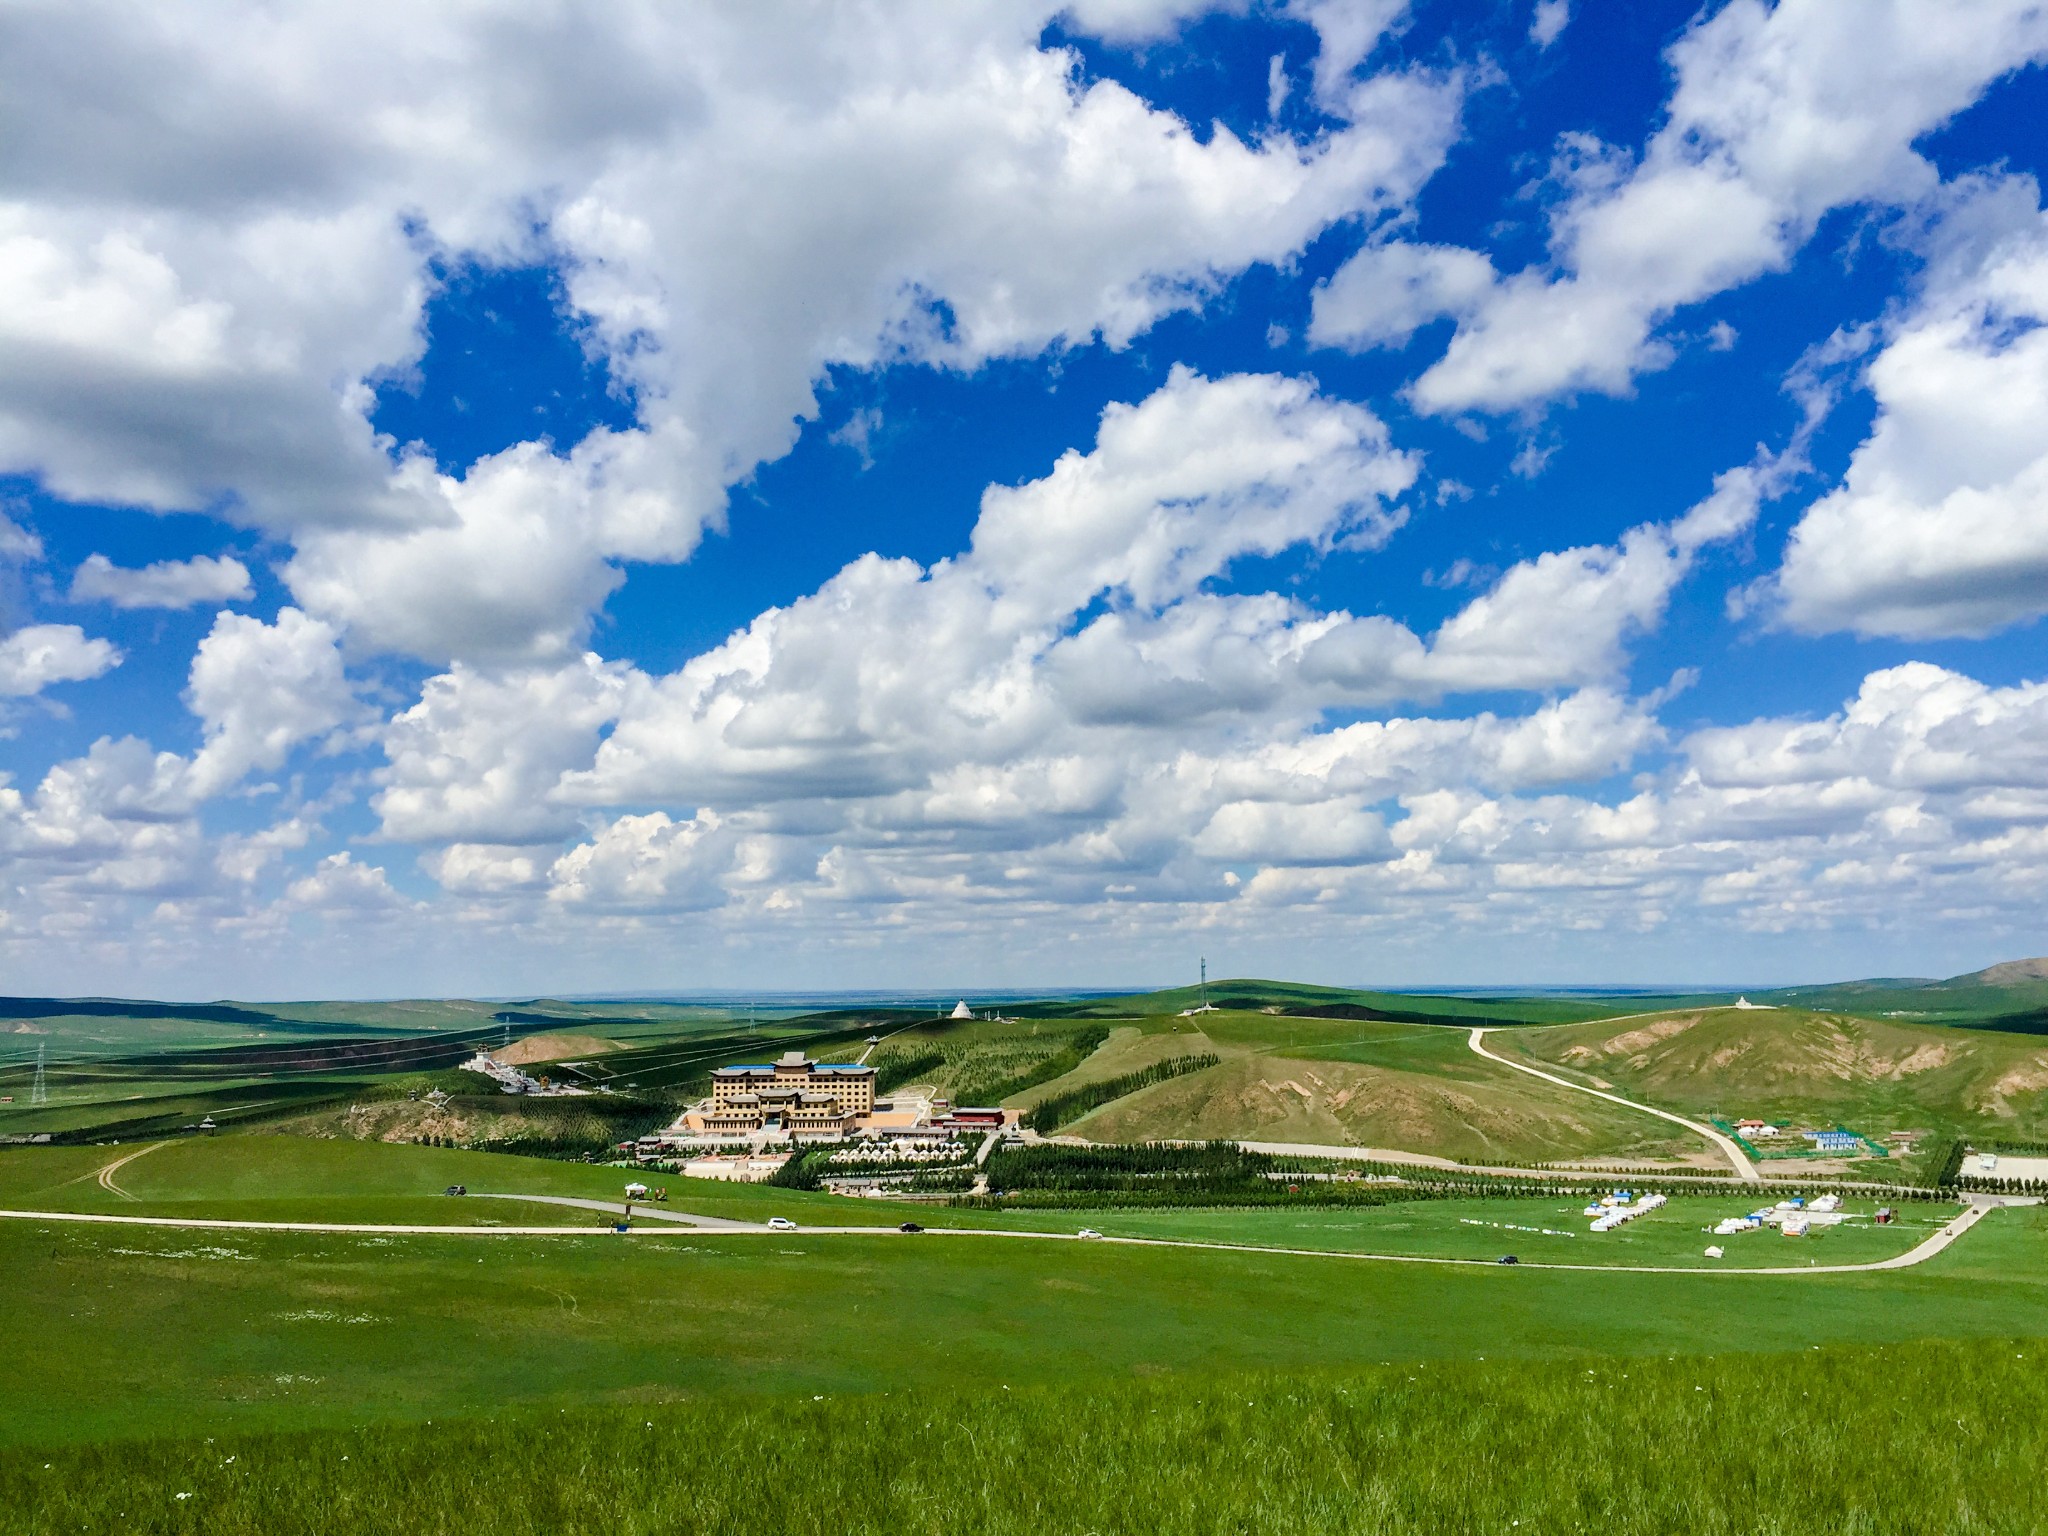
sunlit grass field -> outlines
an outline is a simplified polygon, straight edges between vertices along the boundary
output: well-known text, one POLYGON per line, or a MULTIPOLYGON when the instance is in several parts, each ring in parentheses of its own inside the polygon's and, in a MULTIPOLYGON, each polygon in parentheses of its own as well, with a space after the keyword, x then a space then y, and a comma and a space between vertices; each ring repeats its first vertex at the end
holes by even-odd
POLYGON ((1805 1277, 1390 1264, 1267 1253, 975 1237, 831 1234, 428 1236, 94 1227, 26 1219, 0 1222, 0 1265, 16 1340, 0 1403, 0 1444, 303 1427, 677 1399, 863 1393, 991 1381, 1022 1387, 1170 1373, 1197 1381, 1220 1372, 1338 1368, 1398 1360, 1753 1351, 1945 1337, 2048 1335, 2048 1223, 2038 1208, 1995 1212, 1945 1255, 1908 1271, 1805 1277))
POLYGON ((222 1137, 120 1147, 14 1148, 0 1151, 0 1207, 225 1220, 419 1225, 596 1227, 610 1222, 603 1213, 491 1196, 530 1193, 621 1203, 626 1182, 642 1179, 667 1188, 671 1199, 655 1209, 758 1222, 780 1214, 807 1225, 925 1225, 1073 1233, 1083 1226, 1124 1237, 1463 1259, 1493 1259, 1510 1252, 1527 1263, 1696 1266, 1702 1269, 1869 1262, 1903 1253, 1955 1215, 1948 1203, 1898 1204, 1896 1223, 1880 1228, 1868 1219, 1878 1202, 1853 1198, 1844 1208, 1855 1220, 1795 1241, 1768 1229, 1717 1239, 1703 1229, 1778 1195, 1684 1196, 1616 1231, 1594 1235, 1581 1211, 1586 1199, 1542 1196, 1410 1201, 1359 1209, 995 1211, 873 1200, 657 1175, 578 1163, 448 1149, 275 1137, 222 1137), (459 1183, 473 1193, 449 1199, 442 1191, 459 1183), (1724 1247, 1719 1261, 1703 1256, 1708 1244, 1724 1247))
POLYGON ((1687 1266, 1704 1270, 1867 1263, 1904 1253, 1954 1218, 1960 1208, 1948 1203, 1901 1205, 1894 1224, 1880 1227, 1868 1219, 1878 1202, 1858 1199, 1843 1206, 1856 1220, 1793 1240, 1768 1227, 1728 1237, 1706 1231, 1723 1216, 1744 1214, 1768 1197, 1681 1197, 1619 1229, 1597 1234, 1590 1232, 1583 1199, 1523 1197, 1413 1201, 1357 1210, 1130 1210, 1003 1213, 1003 1224, 1069 1233, 1084 1224, 1112 1238, 1147 1238, 1340 1252, 1488 1260, 1511 1254, 1524 1263, 1618 1266, 1687 1266), (1720 1260, 1704 1256, 1709 1244, 1725 1250, 1720 1260))
POLYGON ((2039 1532, 2048 1522, 2048 1375, 2040 1367, 2044 1341, 2021 1339, 1743 1356, 1425 1363, 1242 1376, 1034 1385, 972 1370, 862 1394, 529 1412, 319 1435, 190 1435, 145 1443, 0 1453, 0 1530, 27 1533, 133 1530, 247 1536, 497 1532, 520 1536, 758 1530, 836 1536, 865 1533, 1240 1532, 1269 1536, 1433 1536, 1447 1532, 1599 1532, 1606 1536, 1885 1536, 2039 1532))
POLYGON ((478 1198, 484 1192, 554 1195, 622 1202, 626 1183, 643 1179, 670 1187, 673 1208, 737 1220, 764 1221, 774 1215, 842 1224, 893 1224, 905 1219, 901 1209, 820 1194, 651 1175, 605 1166, 492 1153, 354 1141, 236 1136, 106 1147, 0 1149, 0 1207, 233 1220, 516 1225, 596 1225, 600 1216, 541 1204, 478 1198), (477 1194, 467 1199, 445 1197, 449 1185, 464 1185, 477 1194), (108 1173, 113 1190, 99 1183, 98 1172, 138 1152, 108 1173))

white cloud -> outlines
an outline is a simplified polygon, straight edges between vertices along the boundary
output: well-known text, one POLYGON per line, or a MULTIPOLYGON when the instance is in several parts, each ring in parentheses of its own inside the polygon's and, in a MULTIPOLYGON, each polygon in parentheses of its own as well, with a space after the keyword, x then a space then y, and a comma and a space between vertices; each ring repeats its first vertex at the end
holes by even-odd
POLYGON ((590 761, 601 728, 619 713, 629 685, 628 668, 588 655, 558 668, 483 672, 462 665, 425 683, 419 703, 393 717, 382 736, 390 764, 374 802, 385 837, 404 842, 525 843, 564 836, 576 830, 575 816, 546 797, 562 773, 590 761))
POLYGON ((1562 34, 1571 18, 1571 0, 1537 0, 1531 16, 1529 37, 1539 48, 1548 49, 1562 34))
POLYGON ((673 910, 722 905, 726 893, 719 880, 731 855, 731 840, 717 815, 700 810, 694 818, 678 822, 663 812, 619 817, 604 827, 594 840, 562 854, 551 870, 551 898, 558 903, 673 910))
POLYGON ((2030 182, 2027 221, 1995 238, 1963 271, 1940 279, 1895 329, 1865 375, 1879 407, 1876 421, 1838 488, 1811 506, 1795 528, 1768 597, 1780 622, 1797 629, 1908 637, 1980 635, 2048 613, 2048 273, 2048 219, 2033 208, 2030 182))
POLYGON ((422 858, 422 867, 446 890, 468 895, 500 895, 536 889, 545 883, 546 862, 533 849, 472 843, 454 843, 422 858))
POLYGON ((1284 631, 1293 611, 1283 600, 1204 598, 1199 589, 1238 557, 1338 539, 1382 540, 1399 521, 1388 503, 1411 484, 1416 470, 1369 411, 1321 398, 1302 380, 1244 375, 1212 381, 1179 369, 1143 404, 1108 408, 1093 452, 1065 454, 1047 476, 1019 487, 990 487, 967 554, 929 569, 870 555, 848 566, 815 595, 759 616, 748 629, 635 695, 590 771, 564 781, 577 798, 687 800, 747 785, 751 794, 872 793, 920 781, 935 762, 1000 760, 1055 726, 1068 700, 1114 699, 1123 673, 1171 714, 1201 713, 1238 654, 1256 671, 1261 649, 1299 647, 1284 631), (1137 676, 1160 668, 1184 680, 1181 706, 1137 676), (1105 595, 1110 611, 1075 635, 1075 617, 1105 595))
MULTIPOLYGON (((1361 78, 1355 70, 1387 7, 1311 9, 1346 124, 1308 140, 1195 132, 1113 81, 1083 82, 1075 58, 1037 46, 1056 5, 987 11, 929 2, 870 14, 818 6, 797 26, 753 8, 572 7, 517 17, 303 4, 254 24, 235 6, 201 4, 147 17, 109 0, 15 12, 0 59, 0 133, 11 200, 0 211, 0 469, 37 475, 60 496, 164 508, 216 507, 298 545, 283 573, 302 609, 350 629, 351 643, 446 660, 573 655, 624 562, 683 560, 723 514, 725 487, 788 450, 826 368, 912 361, 957 367, 1095 341, 1121 347, 1166 314, 1197 307, 1249 264, 1284 261, 1332 223, 1405 208, 1454 139, 1463 82, 1414 69, 1361 78), (551 452, 531 444, 455 475, 392 460, 366 424, 367 382, 415 364, 433 270, 463 262, 558 262, 574 317, 637 403, 635 427, 551 452)), ((1174 26, 1194 8, 1095 2, 1078 21, 1124 36, 1174 26)))
POLYGON ((32 531, 23 528, 4 515, 0 513, 0 560, 25 563, 39 560, 44 552, 40 538, 32 531))
POLYGON ((72 602, 106 601, 119 608, 184 608, 200 605, 248 599, 252 594, 249 571, 234 557, 197 557, 182 561, 160 561, 139 569, 115 566, 105 555, 90 554, 74 574, 69 595, 72 602))
POLYGON ((382 867, 357 863, 349 852, 343 851, 322 858, 311 873, 289 885, 285 900, 289 907, 322 912, 375 912, 401 908, 408 903, 390 884, 382 867))
MULTIPOLYGON (((1656 329, 1672 312, 1787 264, 1828 210, 1854 204, 1911 205, 1936 189, 1936 173, 1911 145, 1971 103, 1989 83, 2048 52, 2048 13, 2022 0, 1957 8, 1928 0, 1845 7, 1822 0, 1787 0, 1770 9, 1755 0, 1734 0, 1694 26, 1668 50, 1676 81, 1664 121, 1637 159, 1584 136, 1565 137, 1552 175, 1563 195, 1551 211, 1551 264, 1503 276, 1487 294, 1415 284, 1377 308, 1360 301, 1364 319, 1352 340, 1336 298, 1325 334, 1357 346, 1381 345, 1414 315, 1455 314, 1460 324, 1443 358, 1413 383, 1411 397, 1426 412, 1511 411, 1582 390, 1623 395, 1639 372, 1664 366, 1674 353, 1656 329)), ((1401 261, 1396 246, 1360 253, 1367 275, 1401 261)), ((1354 286, 1342 271, 1327 291, 1343 295, 1354 286)))
POLYGON ((52 684, 94 679, 120 664, 122 653, 108 641, 86 636, 78 626, 45 624, 24 627, 0 640, 0 698, 33 696, 52 684))
POLYGON ((334 730, 355 712, 353 692, 345 677, 334 629, 287 606, 270 625, 251 617, 222 612, 194 656, 186 699, 205 724, 205 742, 191 764, 191 793, 202 799, 218 793, 253 771, 279 768, 293 747, 334 730))
POLYGON ((244 886, 251 885, 282 861, 288 853, 307 846, 316 829, 301 818, 295 816, 253 833, 224 835, 216 843, 215 866, 223 877, 244 886))
POLYGON ((1362 249, 1315 291, 1309 337, 1316 345, 1349 347, 1356 350, 1401 345, 1421 326, 1442 317, 1471 315, 1494 290, 1497 278, 1489 258, 1477 252, 1455 247, 1393 242, 1362 249))
POLYGON ((1072 0, 1060 18, 1079 32, 1121 44, 1152 42, 1170 37, 1190 21, 1209 13, 1241 13, 1248 9, 1250 0, 1072 0))

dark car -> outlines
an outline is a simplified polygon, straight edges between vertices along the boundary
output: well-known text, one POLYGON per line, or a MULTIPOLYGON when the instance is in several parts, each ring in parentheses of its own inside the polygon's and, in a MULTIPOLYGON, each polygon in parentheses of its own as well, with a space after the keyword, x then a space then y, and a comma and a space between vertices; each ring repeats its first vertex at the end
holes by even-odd
POLYGON ((1501 1257, 1497 1262, 1503 1265, 1509 1265, 1518 1264, 1519 1260, 1517 1256, 1513 1254, 1509 1254, 1501 1257))
POLYGON ((913 1234, 923 1232, 924 1228, 920 1224, 913 1222, 903 1222, 899 1228, 900 1232, 913 1234))
POLYGON ((463 1196, 467 1194, 466 1185, 456 1184, 447 1187, 445 1193, 449 1196, 463 1196))

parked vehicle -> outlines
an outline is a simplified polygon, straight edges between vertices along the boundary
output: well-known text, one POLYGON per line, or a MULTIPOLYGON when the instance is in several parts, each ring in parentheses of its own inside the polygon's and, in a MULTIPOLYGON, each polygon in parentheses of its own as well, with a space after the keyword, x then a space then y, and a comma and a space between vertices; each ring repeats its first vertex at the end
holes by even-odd
POLYGON ((1096 1230, 1085 1228, 1079 1231, 1077 1235, 1081 1240, 1102 1240, 1103 1234, 1096 1230))
POLYGON ((911 1234, 924 1232, 924 1228, 918 1223, 905 1221, 900 1226, 898 1231, 911 1234))
POLYGON ((1503 1265, 1514 1265, 1519 1263, 1518 1256, 1513 1254, 1507 1254, 1498 1259, 1497 1263, 1503 1265))
POLYGON ((467 1194, 466 1185, 458 1184, 446 1187, 445 1194, 448 1196, 463 1196, 467 1194))
POLYGON ((780 1216, 774 1216, 768 1222, 769 1229, 777 1231, 793 1231, 797 1229, 797 1224, 791 1219, 780 1216))

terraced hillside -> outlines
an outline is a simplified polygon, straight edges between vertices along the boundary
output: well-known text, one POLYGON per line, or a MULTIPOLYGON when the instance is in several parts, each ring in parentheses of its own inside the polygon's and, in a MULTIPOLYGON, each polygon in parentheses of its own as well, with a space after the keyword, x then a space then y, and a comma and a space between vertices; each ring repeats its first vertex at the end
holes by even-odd
POLYGON ((2048 1043, 2037 1036, 1791 1009, 1730 1009, 1682 1011, 1647 1019, 1503 1032, 1488 1037, 1489 1046, 1668 1108, 1703 1115, 1783 1117, 1820 1124, 1844 1123, 1871 1134, 1918 1129, 2032 1140, 2048 1137, 2048 1043))

